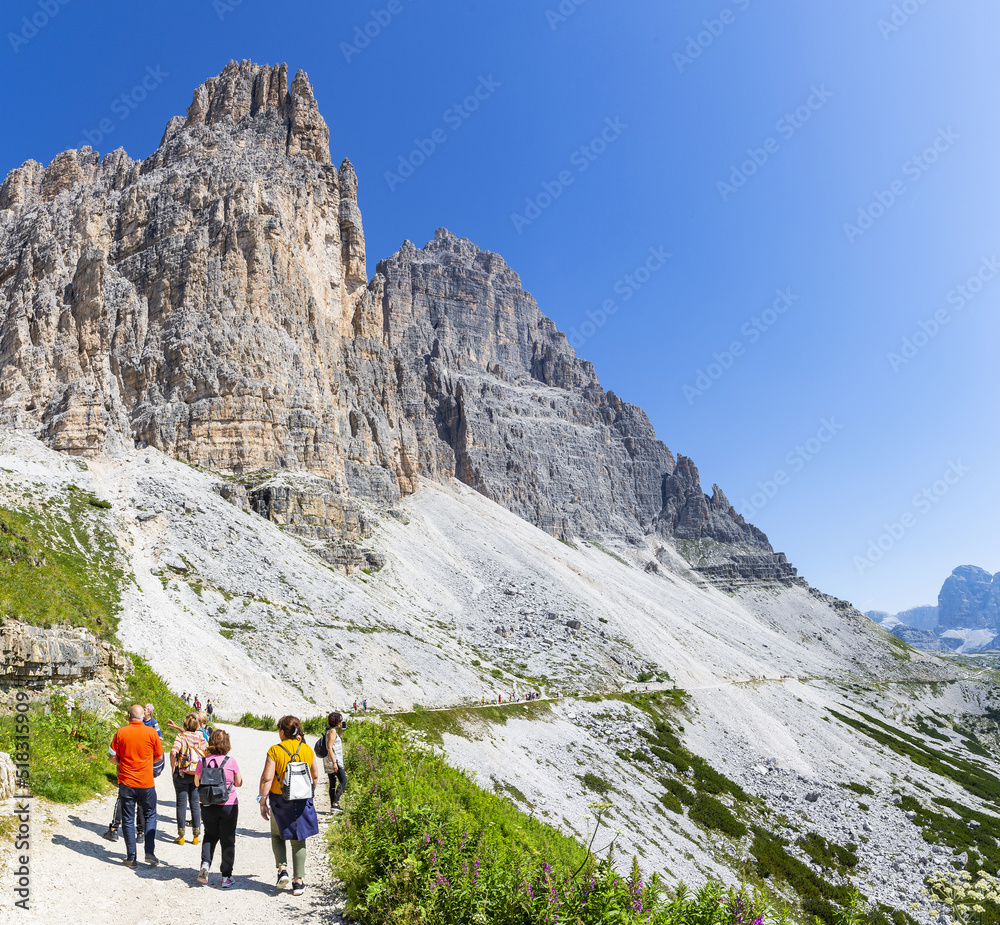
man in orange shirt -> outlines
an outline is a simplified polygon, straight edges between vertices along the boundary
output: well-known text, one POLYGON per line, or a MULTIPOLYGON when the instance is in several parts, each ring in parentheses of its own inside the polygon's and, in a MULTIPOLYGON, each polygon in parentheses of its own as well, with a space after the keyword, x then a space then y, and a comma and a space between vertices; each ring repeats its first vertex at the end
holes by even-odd
POLYGON ((136 868, 136 841, 135 810, 137 804, 143 809, 145 832, 145 861, 153 867, 159 863, 155 856, 156 816, 156 798, 153 763, 163 755, 162 744, 156 732, 144 724, 144 708, 137 704, 131 707, 129 714, 130 723, 116 732, 111 744, 113 759, 118 766, 119 795, 123 816, 122 823, 127 855, 124 862, 127 867, 136 868))

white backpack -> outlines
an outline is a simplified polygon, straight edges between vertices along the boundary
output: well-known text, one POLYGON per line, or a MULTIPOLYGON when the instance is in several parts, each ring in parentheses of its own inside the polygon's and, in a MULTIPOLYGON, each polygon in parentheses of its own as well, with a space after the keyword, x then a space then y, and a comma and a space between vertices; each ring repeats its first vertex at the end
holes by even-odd
MULTIPOLYGON (((296 760, 302 743, 300 741, 294 753, 288 753, 291 759, 286 766, 282 779, 281 785, 283 798, 287 801, 293 801, 311 799, 314 795, 313 781, 309 764, 296 760)), ((281 742, 283 750, 287 751, 281 742)))

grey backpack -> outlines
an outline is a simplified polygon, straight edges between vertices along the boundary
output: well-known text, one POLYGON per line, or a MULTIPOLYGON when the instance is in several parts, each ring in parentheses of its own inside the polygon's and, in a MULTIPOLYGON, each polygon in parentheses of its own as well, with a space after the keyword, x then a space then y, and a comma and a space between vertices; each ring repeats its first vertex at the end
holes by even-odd
POLYGON ((225 765, 229 759, 226 755, 221 763, 209 765, 206 757, 199 785, 199 798, 202 806, 225 804, 229 797, 233 786, 227 782, 224 770, 225 765))

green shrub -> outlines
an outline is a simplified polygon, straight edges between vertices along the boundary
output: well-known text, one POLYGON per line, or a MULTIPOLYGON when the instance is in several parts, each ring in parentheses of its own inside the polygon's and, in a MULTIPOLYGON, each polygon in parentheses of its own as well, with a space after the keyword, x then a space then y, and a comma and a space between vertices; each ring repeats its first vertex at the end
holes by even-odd
POLYGON ((277 731, 277 725, 274 717, 256 715, 246 711, 236 722, 237 726, 251 728, 263 731, 277 731))
POLYGON ((328 729, 327 716, 318 716, 316 717, 308 718, 302 721, 302 728, 304 733, 308 736, 320 736, 328 729))
POLYGON ((683 814, 683 806, 681 801, 676 795, 669 791, 667 791, 659 797, 661 803, 669 810, 678 814, 683 814))
POLYGON ((689 806, 693 804, 696 795, 690 790, 680 781, 674 778, 661 778, 660 781, 675 798, 684 805, 689 806))
POLYGON ((586 788, 600 795, 604 795, 613 790, 609 783, 597 775, 588 771, 580 779, 586 788))
POLYGON ((707 794, 699 793, 695 798, 689 812, 689 818, 707 828, 717 830, 735 838, 739 838, 747 834, 747 826, 741 821, 736 818, 724 804, 707 794))

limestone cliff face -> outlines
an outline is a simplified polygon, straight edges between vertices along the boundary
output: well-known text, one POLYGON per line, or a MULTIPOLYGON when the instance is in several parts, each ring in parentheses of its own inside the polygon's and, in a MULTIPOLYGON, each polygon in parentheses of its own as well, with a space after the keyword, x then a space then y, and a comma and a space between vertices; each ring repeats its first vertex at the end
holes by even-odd
POLYGON ((10 173, 0 189, 0 422, 31 428, 57 449, 84 455, 117 451, 142 441, 185 461, 236 474, 273 470, 300 471, 327 482, 310 502, 284 482, 253 503, 265 511, 327 510, 331 525, 355 523, 352 498, 390 502, 416 489, 419 478, 455 477, 555 535, 614 535, 638 542, 646 535, 718 541, 769 561, 773 552, 763 534, 737 516, 718 487, 707 497, 691 460, 670 454, 641 409, 602 389, 591 364, 578 358, 501 258, 443 230, 422 250, 407 242, 367 280, 357 176, 349 161, 330 163, 329 133, 304 73, 234 61, 196 90, 187 113, 170 121, 157 151, 140 164, 118 150, 102 157, 88 148, 60 153, 47 168, 31 161, 10 173))
POLYGON ((643 410, 602 389, 591 363, 576 357, 564 336, 522 288, 519 278, 501 258, 441 229, 421 251, 408 242, 393 256, 379 264, 375 282, 382 290, 387 342, 401 368, 403 412, 417 434, 420 473, 435 478, 451 474, 525 518, 560 536, 615 534, 638 542, 646 533, 685 538, 709 537, 771 553, 765 536, 743 522, 717 487, 711 499, 701 490, 695 465, 683 456, 676 459, 659 439, 643 410))
POLYGON ((369 465, 410 489, 410 472, 398 453, 405 442, 391 428, 397 414, 386 381, 393 371, 380 340, 382 326, 367 331, 364 237, 356 199, 358 183, 349 161, 336 168, 329 161, 328 132, 302 71, 288 85, 286 67, 262 67, 235 63, 197 89, 186 116, 171 120, 158 150, 140 165, 119 151, 100 157, 86 148, 61 154, 46 168, 31 162, 9 174, 0 191, 0 406, 5 421, 30 424, 58 449, 83 455, 116 449, 128 441, 144 441, 184 460, 237 473, 269 467, 300 467, 319 473, 346 489, 352 472, 363 483, 369 465), (372 423, 360 437, 351 421, 351 409, 372 423), (365 378, 365 396, 355 398, 354 374, 365 378))

